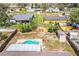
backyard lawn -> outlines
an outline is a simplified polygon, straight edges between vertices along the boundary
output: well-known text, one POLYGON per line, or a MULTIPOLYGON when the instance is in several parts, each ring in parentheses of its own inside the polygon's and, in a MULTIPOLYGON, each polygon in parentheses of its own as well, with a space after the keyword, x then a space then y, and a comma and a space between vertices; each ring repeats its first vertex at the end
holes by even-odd
POLYGON ((46 51, 67 51, 68 52, 72 55, 76 55, 73 49, 72 48, 69 44, 70 43, 64 42, 66 43, 61 43, 57 40, 49 40, 47 44, 43 44, 46 46, 46 51))
POLYGON ((16 43, 18 39, 19 40, 25 39, 29 39, 33 38, 31 39, 35 38, 39 38, 43 39, 43 45, 44 47, 42 51, 43 52, 56 51, 66 51, 70 53, 72 55, 76 55, 73 50, 67 42, 63 43, 59 42, 59 40, 57 38, 55 33, 54 32, 52 33, 46 33, 41 37, 37 35, 40 34, 36 32, 22 33, 18 32, 15 36, 9 43, 9 44, 16 43))

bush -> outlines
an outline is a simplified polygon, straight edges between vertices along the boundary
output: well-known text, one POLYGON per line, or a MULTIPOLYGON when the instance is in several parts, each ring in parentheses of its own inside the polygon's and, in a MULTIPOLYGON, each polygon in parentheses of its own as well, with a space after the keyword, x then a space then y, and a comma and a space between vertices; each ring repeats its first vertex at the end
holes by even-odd
POLYGON ((50 27, 48 30, 48 32, 55 32, 59 29, 55 27, 54 27, 50 27))
POLYGON ((53 26, 52 23, 49 24, 48 32, 56 32, 58 29, 58 23, 55 23, 53 26))
POLYGON ((32 27, 30 23, 25 24, 19 23, 16 24, 10 27, 13 28, 20 29, 20 30, 22 33, 29 32, 32 30, 32 27))
POLYGON ((36 14, 33 19, 33 20, 30 21, 30 23, 33 29, 36 29, 39 25, 43 23, 43 17, 41 15, 37 14, 36 14))
POLYGON ((22 33, 29 32, 32 30, 32 25, 31 27, 30 23, 26 24, 23 24, 21 30, 22 33))
POLYGON ((21 29, 22 28, 22 24, 21 23, 17 23, 17 24, 11 26, 11 28, 21 29))
POLYGON ((1 31, 0 33, 0 42, 1 40, 5 40, 5 39, 9 37, 7 35, 2 33, 1 31))
POLYGON ((8 36, 4 34, 4 35, 1 36, 2 41, 3 40, 7 38, 8 36))
POLYGON ((53 28, 50 27, 48 30, 48 32, 53 32, 53 28))

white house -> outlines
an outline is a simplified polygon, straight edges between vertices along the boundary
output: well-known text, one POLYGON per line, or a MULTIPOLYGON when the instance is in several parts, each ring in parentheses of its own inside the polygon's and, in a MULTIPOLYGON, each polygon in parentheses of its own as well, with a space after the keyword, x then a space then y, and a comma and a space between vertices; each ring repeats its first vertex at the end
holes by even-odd
POLYGON ((59 8, 55 7, 57 8, 48 8, 47 7, 46 12, 59 12, 60 11, 59 8))

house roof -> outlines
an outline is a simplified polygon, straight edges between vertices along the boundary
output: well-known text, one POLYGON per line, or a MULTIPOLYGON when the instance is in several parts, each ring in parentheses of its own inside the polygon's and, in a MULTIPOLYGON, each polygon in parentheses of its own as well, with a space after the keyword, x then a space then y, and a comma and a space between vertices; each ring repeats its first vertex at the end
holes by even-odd
POLYGON ((44 18, 43 16, 44 20, 68 20, 68 16, 44 16, 44 18))
POLYGON ((20 14, 13 16, 12 19, 17 20, 30 20, 28 19, 32 18, 33 14, 20 14))

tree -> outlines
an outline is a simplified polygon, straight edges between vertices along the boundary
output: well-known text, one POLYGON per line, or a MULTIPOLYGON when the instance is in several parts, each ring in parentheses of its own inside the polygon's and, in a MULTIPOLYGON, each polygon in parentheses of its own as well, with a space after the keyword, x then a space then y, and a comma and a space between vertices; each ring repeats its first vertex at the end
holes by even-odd
POLYGON ((22 33, 29 32, 32 30, 32 25, 31 27, 30 23, 26 23, 28 24, 22 24, 21 31, 22 33))
POLYGON ((8 19, 9 19, 9 17, 6 13, 8 6, 8 4, 0 4, 0 26, 4 25, 8 25, 6 24, 8 19))
POLYGON ((25 8, 27 4, 23 3, 18 3, 17 6, 20 7, 25 8))
POLYGON ((40 5, 40 8, 43 10, 45 10, 48 5, 47 3, 42 3, 44 4, 40 5))
POLYGON ((31 5, 31 8, 34 8, 35 6, 35 4, 33 2, 31 5))
POLYGON ((18 13, 22 14, 20 13, 26 13, 27 11, 25 7, 26 7, 26 4, 24 3, 18 3, 17 6, 20 7, 20 11, 18 13))
POLYGON ((0 33, 0 41, 5 40, 7 38, 9 37, 5 34, 1 32, 0 33))
POLYGON ((43 19, 41 15, 38 14, 37 13, 31 22, 32 28, 38 28, 36 27, 43 23, 43 19))
POLYGON ((0 24, 4 24, 4 26, 7 22, 8 21, 5 21, 9 19, 8 15, 4 12, 0 12, 0 24))
POLYGON ((70 13, 70 19, 72 22, 79 23, 79 8, 73 8, 70 13))
POLYGON ((19 12, 21 14, 26 14, 27 12, 26 8, 21 8, 19 12))
POLYGON ((61 11, 64 10, 65 4, 61 3, 63 4, 57 4, 56 8, 57 6, 61 11))
POLYGON ((72 7, 79 7, 79 4, 75 3, 74 4, 73 2, 72 7))
POLYGON ((58 25, 60 24, 56 23, 54 24, 50 22, 48 30, 48 32, 57 32, 55 31, 59 30, 58 25))
POLYGON ((79 7, 79 4, 75 3, 69 3, 68 2, 67 7, 72 8, 74 7, 77 8, 79 7))

